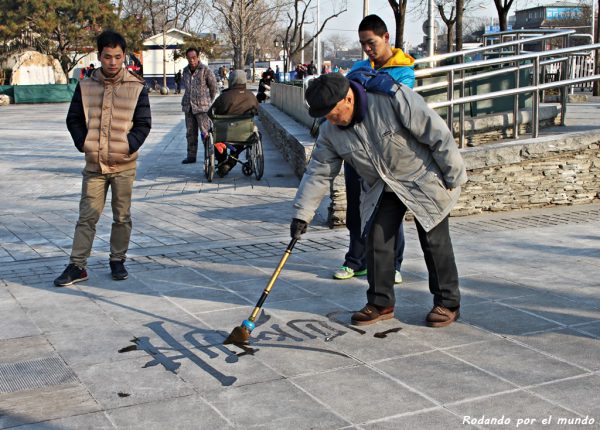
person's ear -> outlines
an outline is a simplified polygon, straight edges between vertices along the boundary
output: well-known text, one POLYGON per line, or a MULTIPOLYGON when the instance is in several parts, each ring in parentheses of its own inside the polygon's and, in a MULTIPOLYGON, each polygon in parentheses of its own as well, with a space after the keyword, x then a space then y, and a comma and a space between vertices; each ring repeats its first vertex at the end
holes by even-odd
POLYGON ((390 36, 389 32, 385 32, 387 33, 384 33, 383 37, 385 42, 387 43, 385 44, 389 44, 390 36))
POLYGON ((346 102, 351 103, 353 99, 353 93, 351 88, 349 88, 345 98, 346 102))

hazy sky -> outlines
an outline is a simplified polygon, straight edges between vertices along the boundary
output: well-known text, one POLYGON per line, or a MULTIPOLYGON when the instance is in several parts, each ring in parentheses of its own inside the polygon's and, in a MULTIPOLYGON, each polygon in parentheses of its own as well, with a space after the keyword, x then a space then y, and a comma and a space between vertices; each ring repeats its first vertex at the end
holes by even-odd
MULTIPOLYGON (((363 0, 347 0, 348 4, 348 11, 328 22, 325 32, 325 39, 329 34, 336 33, 341 34, 346 36, 352 40, 358 40, 357 29, 362 18, 363 0)), ((387 0, 369 0, 369 13, 373 13, 382 17, 386 23, 389 31, 392 36, 390 41, 394 42, 395 23, 392 11, 387 0)), ((423 19, 410 13, 407 17, 405 27, 405 40, 416 46, 423 41, 423 30, 422 32, 423 19)), ((485 0, 481 2, 487 5, 487 6, 471 13, 480 16, 492 17, 497 21, 497 13, 492 0, 485 0)), ((542 0, 533 2, 524 0, 515 0, 509 14, 513 14, 515 10, 522 9, 528 4, 546 4, 550 2, 542 0)), ((321 15, 323 20, 330 9, 333 1, 340 2, 345 0, 320 0, 321 15)), ((415 1, 409 0, 408 10, 415 1)), ((313 0, 313 4, 317 3, 313 0)))

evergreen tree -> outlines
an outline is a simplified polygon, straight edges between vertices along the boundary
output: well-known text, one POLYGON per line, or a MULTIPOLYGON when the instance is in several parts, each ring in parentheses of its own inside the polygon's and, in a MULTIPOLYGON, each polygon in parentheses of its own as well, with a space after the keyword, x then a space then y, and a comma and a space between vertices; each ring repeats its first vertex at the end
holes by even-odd
POLYGON ((95 50, 95 37, 103 30, 107 28, 113 28, 118 31, 122 25, 110 0, 0 0, 0 41, 4 46, 6 51, 13 52, 28 47, 52 56, 59 60, 64 72, 67 73, 76 66, 79 60, 89 52, 95 50))

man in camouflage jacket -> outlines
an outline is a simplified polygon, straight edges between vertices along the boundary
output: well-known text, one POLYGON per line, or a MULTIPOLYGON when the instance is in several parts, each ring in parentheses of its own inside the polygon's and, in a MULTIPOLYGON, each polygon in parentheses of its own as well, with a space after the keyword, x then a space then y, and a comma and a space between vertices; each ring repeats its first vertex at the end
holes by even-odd
POLYGON ((216 77, 212 71, 206 66, 200 63, 199 56, 199 51, 195 48, 189 48, 186 52, 186 57, 188 61, 188 66, 184 67, 182 79, 185 91, 182 101, 182 110, 185 114, 187 146, 187 157, 181 162, 184 164, 195 163, 196 161, 198 146, 198 134, 199 128, 204 136, 208 132, 210 121, 207 113, 213 101, 218 94, 216 77))

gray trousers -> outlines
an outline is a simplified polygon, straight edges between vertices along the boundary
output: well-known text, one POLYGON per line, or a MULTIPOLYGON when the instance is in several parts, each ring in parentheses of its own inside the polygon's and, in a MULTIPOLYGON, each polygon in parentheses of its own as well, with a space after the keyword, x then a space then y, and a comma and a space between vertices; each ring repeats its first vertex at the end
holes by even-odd
POLYGON ((82 191, 79 210, 79 217, 75 230, 70 262, 82 268, 86 267, 96 232, 96 225, 103 211, 109 186, 111 190, 111 202, 113 218, 110 240, 110 261, 117 261, 124 260, 128 249, 132 228, 132 223, 130 213, 133 184, 135 179, 136 168, 117 173, 103 174, 95 172, 83 171, 82 191))
POLYGON ((187 158, 197 158, 198 144, 199 129, 205 134, 208 133, 210 126, 210 120, 207 113, 200 113, 194 114, 191 112, 185 112, 186 135, 187 143, 187 158))

